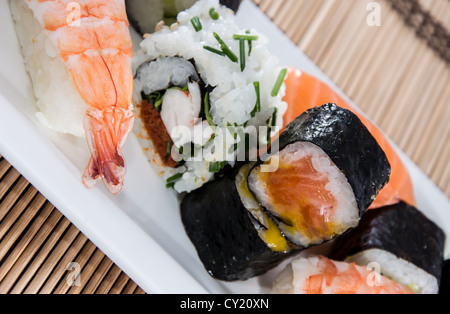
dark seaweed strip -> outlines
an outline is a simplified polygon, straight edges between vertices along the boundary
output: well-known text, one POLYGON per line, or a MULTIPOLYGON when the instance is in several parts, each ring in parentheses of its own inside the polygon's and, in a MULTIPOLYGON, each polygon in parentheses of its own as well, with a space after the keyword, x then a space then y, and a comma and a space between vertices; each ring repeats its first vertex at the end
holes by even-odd
POLYGON ((257 224, 242 203, 236 187, 235 180, 236 171, 205 185, 200 189, 188 194, 181 202, 181 218, 187 234, 196 248, 199 257, 208 273, 213 277, 219 280, 228 281, 245 280, 265 273, 296 252, 286 254, 273 252, 259 236, 254 224, 257 224))
POLYGON ((448 260, 444 262, 441 280, 441 282, 439 294, 448 295, 450 295, 450 260, 448 260))
POLYGON ((242 1, 243 0, 220 0, 220 2, 221 4, 226 6, 235 12, 237 12, 239 8, 242 1))

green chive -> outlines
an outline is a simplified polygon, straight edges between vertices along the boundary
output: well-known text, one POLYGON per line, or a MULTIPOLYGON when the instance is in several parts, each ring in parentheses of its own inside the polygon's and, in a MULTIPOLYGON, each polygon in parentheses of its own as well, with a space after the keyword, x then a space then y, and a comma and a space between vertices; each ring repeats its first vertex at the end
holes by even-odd
POLYGON ((224 57, 225 55, 226 57, 225 53, 212 47, 208 46, 203 46, 204 49, 219 55, 224 57))
POLYGON ((221 162, 214 162, 210 163, 209 168, 209 172, 212 173, 217 173, 221 171, 227 164, 226 160, 221 162))
POLYGON ((175 185, 175 182, 170 183, 166 184, 166 188, 169 189, 174 189, 175 185))
POLYGON ((202 25, 200 21, 199 17, 196 16, 191 19, 191 22, 193 26, 196 31, 197 32, 198 32, 202 30, 202 25))
POLYGON ((176 183, 183 177, 184 173, 179 173, 171 177, 166 180, 166 188, 170 189, 174 189, 176 183))
POLYGON ((210 114, 209 101, 209 93, 207 92, 204 99, 204 109, 205 115, 209 125, 210 125, 214 132, 215 132, 216 127, 213 122, 213 120, 210 114))
POLYGON ((271 95, 272 97, 276 97, 278 94, 282 85, 287 74, 287 70, 286 68, 281 70, 276 82, 272 91, 271 95))
POLYGON ((240 58, 241 72, 243 72, 245 70, 246 64, 245 44, 245 40, 244 39, 240 39, 240 58))
POLYGON ((226 44, 215 31, 213 34, 213 35, 219 43, 221 46, 226 46, 226 44))
POLYGON ((232 62, 237 63, 239 60, 237 56, 233 53, 226 43, 222 40, 218 34, 214 32, 213 34, 214 36, 221 46, 221 49, 222 51, 232 62))
POLYGON ((235 34, 233 35, 233 39, 238 40, 244 39, 245 40, 251 41, 255 41, 259 39, 259 37, 255 35, 247 35, 249 34, 245 35, 235 34))
MULTIPOLYGON (((252 42, 250 39, 248 42, 249 50, 248 54, 249 58, 251 56, 252 48, 252 42)), ((246 34, 250 34, 251 33, 250 30, 246 30, 246 34)))
POLYGON ((189 85, 187 85, 183 88, 176 86, 171 87, 168 89, 175 89, 177 90, 186 92, 189 91, 189 85))
POLYGON ((271 124, 268 128, 267 138, 268 146, 272 145, 271 144, 271 137, 272 127, 273 129, 276 125, 276 123, 278 112, 278 108, 274 108, 274 112, 271 118, 271 124))
POLYGON ((214 20, 218 20, 219 18, 219 13, 214 9, 216 8, 211 8, 209 11, 209 13, 210 17, 214 20))
POLYGON ((274 127, 276 126, 277 117, 278 113, 278 108, 274 108, 274 112, 272 118, 272 122, 271 126, 274 127))
POLYGON ((160 98, 155 101, 155 102, 154 106, 156 111, 159 112, 161 111, 161 106, 163 101, 163 97, 160 98))
POLYGON ((167 156, 171 156, 172 146, 171 142, 167 141, 166 146, 166 152, 167 156))
POLYGON ((222 50, 225 54, 232 62, 237 63, 238 63, 238 57, 230 50, 228 46, 222 46, 221 48, 222 50))
POLYGON ((251 114, 253 118, 256 114, 256 113, 261 111, 260 91, 260 83, 258 82, 254 82, 255 92, 256 92, 257 100, 255 107, 251 114))

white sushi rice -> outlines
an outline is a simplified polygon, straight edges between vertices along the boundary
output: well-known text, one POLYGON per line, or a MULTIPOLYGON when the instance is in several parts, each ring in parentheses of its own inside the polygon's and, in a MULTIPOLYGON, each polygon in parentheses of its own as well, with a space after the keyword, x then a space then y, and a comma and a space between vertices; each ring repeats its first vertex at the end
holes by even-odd
POLYGON ((42 124, 51 129, 58 132, 70 134, 80 137, 84 137, 83 118, 85 113, 89 107, 87 103, 81 97, 74 83, 71 75, 59 54, 56 46, 48 37, 41 25, 28 6, 25 0, 15 0, 10 2, 12 15, 15 22, 16 31, 21 46, 26 67, 32 82, 37 108, 36 117, 42 124))
MULTIPOLYGON (((161 58, 177 57, 194 61, 196 69, 205 85, 215 87, 210 94, 210 114, 217 129, 222 129, 224 136, 216 136, 209 146, 216 149, 209 154, 209 162, 202 156, 193 156, 198 161, 187 161, 183 167, 175 169, 159 167, 165 178, 177 173, 184 173, 183 177, 174 185, 177 192, 189 192, 200 187, 215 176, 208 171, 211 162, 227 161, 232 166, 236 157, 227 153, 235 144, 234 133, 226 130, 229 125, 245 125, 245 132, 251 132, 255 127, 266 126, 277 107, 276 126, 281 127, 283 123, 283 117, 288 105, 283 101, 286 87, 284 83, 275 97, 270 95, 282 69, 277 58, 271 55, 267 47, 268 39, 254 29, 250 30, 251 35, 258 35, 258 40, 252 42, 252 53, 248 57, 248 47, 246 42, 246 69, 241 73, 240 63, 234 63, 228 58, 206 50, 203 46, 209 46, 219 50, 222 48, 212 33, 217 33, 235 54, 239 56, 239 40, 232 39, 234 34, 246 35, 246 29, 240 29, 233 12, 229 9, 220 5, 218 0, 200 0, 191 8, 178 14, 178 23, 169 27, 165 27, 149 36, 140 43, 141 49, 135 55, 133 67, 135 72, 144 62, 161 58), (257 100, 254 83, 259 81, 261 111, 252 117, 257 100), (195 17, 199 17, 203 29, 196 32, 190 20, 195 17), (211 8, 215 9, 220 16, 218 20, 213 20, 209 13, 211 8)), ((140 93, 145 89, 152 90, 150 82, 158 80, 156 72, 148 71, 147 76, 140 72, 139 79, 135 80, 134 99, 137 108, 141 101, 140 93)), ((158 160, 151 143, 141 140, 151 161, 158 160)), ((137 121, 135 131, 143 137, 142 125, 137 121)), ((260 133, 260 140, 267 142, 267 134, 260 133)), ((243 139, 238 137, 238 141, 243 139)))
MULTIPOLYGON (((333 211, 333 216, 326 218, 333 223, 335 230, 335 234, 315 239, 307 237, 300 231, 294 231, 281 222, 280 227, 283 232, 295 244, 307 247, 311 245, 320 244, 349 229, 356 226, 359 221, 359 211, 356 203, 356 199, 352 189, 345 176, 320 147, 314 144, 307 142, 297 142, 288 146, 272 158, 279 158, 281 163, 289 164, 307 157, 311 158, 313 166, 317 172, 328 178, 329 181, 324 188, 335 198, 337 204, 333 211)), ((265 183, 260 181, 257 168, 250 173, 249 180, 249 187, 261 204, 270 212, 275 216, 279 217, 277 210, 273 205, 265 189, 265 183)), ((317 200, 316 206, 322 210, 324 205, 322 204, 321 200, 317 200)))
POLYGON ((437 294, 439 290, 439 284, 437 278, 426 272, 422 269, 407 261, 398 257, 387 251, 379 249, 369 249, 358 253, 348 259, 348 261, 364 266, 374 263, 380 264, 380 270, 381 274, 389 278, 410 288, 417 293, 422 294, 437 294))

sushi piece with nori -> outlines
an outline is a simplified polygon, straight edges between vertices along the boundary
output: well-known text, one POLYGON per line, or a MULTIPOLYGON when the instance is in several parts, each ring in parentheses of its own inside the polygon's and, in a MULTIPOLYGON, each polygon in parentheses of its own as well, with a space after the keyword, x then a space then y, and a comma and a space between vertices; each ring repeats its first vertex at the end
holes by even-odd
MULTIPOLYGON (((125 0, 127 14, 131 24, 138 33, 142 35, 153 33, 159 22, 162 21, 167 25, 177 22, 177 14, 189 8, 197 2, 197 0, 125 0)), ((242 0, 220 0, 221 4, 236 12, 240 6, 242 0)))
POLYGON ((388 182, 390 167, 383 152, 366 128, 354 114, 333 104, 327 104, 321 107, 310 109, 289 125, 272 147, 272 152, 265 162, 261 160, 248 163, 185 196, 181 204, 181 216, 187 234, 196 248, 199 256, 209 274, 217 279, 227 281, 244 280, 261 275, 278 265, 281 261, 306 248, 328 241, 357 226, 361 216, 382 187, 388 182), (279 166, 270 170, 270 164, 279 166))
POLYGON ((438 292, 442 269, 442 265, 445 240, 445 234, 438 226, 417 209, 404 202, 369 211, 362 217, 359 227, 334 241, 331 257, 338 260, 344 260, 356 262, 357 264, 366 266, 372 263, 376 263, 380 266, 381 274, 410 287, 417 293, 428 294, 434 294, 438 292))
POLYGON ((257 134, 259 128, 267 128, 258 144, 267 146, 268 133, 275 133, 275 129, 283 126, 283 117, 288 105, 283 99, 286 89, 283 81, 286 71, 275 56, 270 53, 267 39, 254 29, 241 28, 233 12, 215 0, 199 0, 190 8, 178 14, 178 23, 170 27, 164 27, 143 39, 133 61, 134 79, 133 102, 137 117, 134 130, 147 158, 155 169, 167 181, 167 186, 179 193, 190 192, 215 179, 217 174, 233 166, 240 156, 249 153, 250 147, 243 145, 245 137, 257 134))
POLYGON ((251 213, 244 204, 249 201, 242 200, 239 191, 243 182, 237 185, 239 175, 232 174, 204 186, 199 190, 192 192, 183 199, 181 206, 181 215, 185 229, 208 273, 216 279, 227 281, 245 280, 252 277, 261 275, 277 265, 291 253, 298 249, 287 242, 276 226, 262 210, 258 214, 259 220, 252 215, 257 213, 257 207, 251 213))
POLYGON ((440 294, 450 295, 450 260, 446 260, 444 263, 443 268, 439 293, 440 294))

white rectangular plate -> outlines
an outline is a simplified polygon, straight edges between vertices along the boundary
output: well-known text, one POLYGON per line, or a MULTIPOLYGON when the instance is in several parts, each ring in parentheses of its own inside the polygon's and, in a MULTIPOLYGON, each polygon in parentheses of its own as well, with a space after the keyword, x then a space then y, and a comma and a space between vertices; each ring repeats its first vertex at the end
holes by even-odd
MULTIPOLYGON (((89 191, 81 183, 81 173, 88 160, 88 149, 84 140, 55 133, 41 126, 35 118, 36 109, 31 84, 25 70, 7 1, 0 1, 0 41, 2 45, 0 52, 0 153, 44 195, 58 209, 115 263, 143 289, 149 293, 268 293, 273 276, 279 269, 271 271, 267 275, 244 282, 226 283, 214 280, 207 274, 197 256, 195 249, 185 234, 180 218, 177 196, 165 187, 165 183, 156 173, 145 158, 135 137, 131 135, 124 149, 128 167, 125 187, 119 196, 111 196, 101 184, 89 191)), ((244 0, 238 15, 239 22, 243 28, 254 28, 269 37, 271 53, 279 57, 282 64, 299 68, 317 77, 332 86, 347 100, 351 103, 317 67, 249 0, 244 0)), ((418 207, 450 235, 450 201, 402 152, 397 150, 410 171, 416 191, 418 207)), ((450 254, 449 243, 446 244, 446 257, 450 254)))

